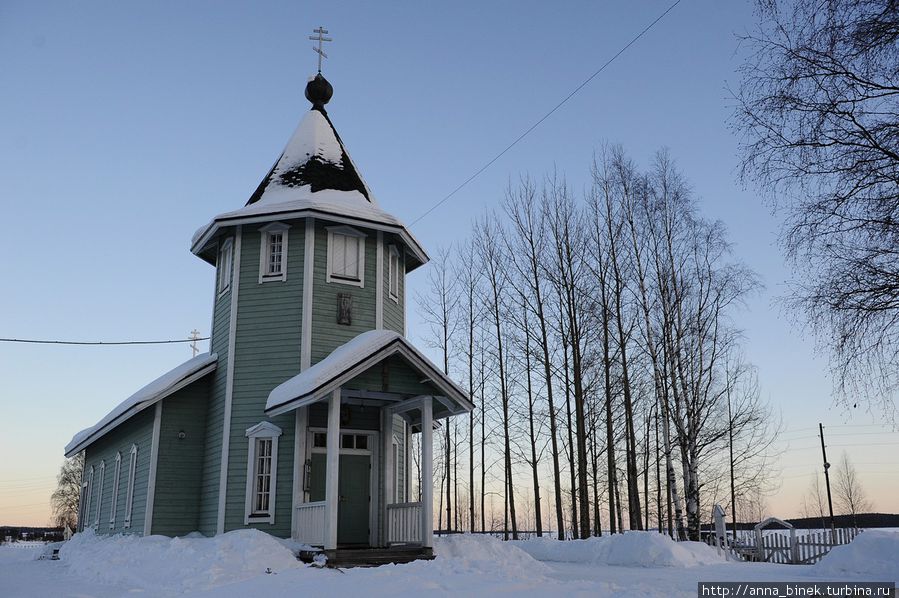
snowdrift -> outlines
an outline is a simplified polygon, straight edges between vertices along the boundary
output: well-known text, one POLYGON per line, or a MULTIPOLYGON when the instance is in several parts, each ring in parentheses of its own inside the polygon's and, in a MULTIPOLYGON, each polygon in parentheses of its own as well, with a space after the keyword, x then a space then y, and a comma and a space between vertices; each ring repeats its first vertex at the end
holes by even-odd
POLYGON ((528 540, 510 542, 539 561, 582 563, 631 567, 690 567, 724 562, 724 555, 718 555, 714 548, 699 542, 674 542, 670 537, 653 532, 630 531, 623 534, 610 535, 582 540, 560 541, 549 538, 539 538, 528 540))
POLYGON ((816 574, 836 576, 851 574, 868 577, 873 581, 899 581, 899 531, 867 530, 854 539, 850 544, 834 547, 823 559, 813 566, 816 574))
POLYGON ((178 538, 158 536, 141 537, 132 535, 97 536, 91 529, 76 535, 60 549, 60 560, 75 574, 98 582, 169 594, 174 594, 215 587, 264 575, 269 568, 273 573, 303 567, 290 550, 274 537, 258 530, 238 530, 211 538, 195 535, 178 538))
POLYGON ((471 572, 489 573, 495 575, 499 572, 512 577, 524 577, 543 574, 549 572, 549 567, 539 562, 532 556, 511 542, 504 542, 494 537, 483 535, 461 534, 435 539, 434 549, 437 559, 434 564, 460 573, 471 572))

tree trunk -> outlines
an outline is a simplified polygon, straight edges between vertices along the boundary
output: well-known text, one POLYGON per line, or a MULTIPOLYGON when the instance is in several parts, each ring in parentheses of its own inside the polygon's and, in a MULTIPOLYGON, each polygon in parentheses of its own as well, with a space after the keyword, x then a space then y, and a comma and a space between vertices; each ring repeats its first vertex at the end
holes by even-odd
POLYGON ((528 404, 529 436, 531 455, 531 463, 533 483, 537 537, 542 537, 542 515, 537 453, 536 446, 537 442, 534 419, 534 402, 531 373, 530 334, 528 323, 527 309, 523 304, 525 347, 525 361, 528 404))

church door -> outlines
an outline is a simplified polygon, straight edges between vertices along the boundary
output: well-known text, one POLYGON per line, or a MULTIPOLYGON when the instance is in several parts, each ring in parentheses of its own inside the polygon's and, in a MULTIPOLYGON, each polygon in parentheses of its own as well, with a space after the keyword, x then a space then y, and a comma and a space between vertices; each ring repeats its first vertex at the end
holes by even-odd
MULTIPOLYGON (((373 450, 376 434, 357 434, 342 432, 341 437, 341 445, 339 459, 338 488, 338 546, 369 546, 371 537, 371 520, 373 473, 373 450)), ((309 501, 325 501, 326 461, 324 433, 312 432, 309 501)))

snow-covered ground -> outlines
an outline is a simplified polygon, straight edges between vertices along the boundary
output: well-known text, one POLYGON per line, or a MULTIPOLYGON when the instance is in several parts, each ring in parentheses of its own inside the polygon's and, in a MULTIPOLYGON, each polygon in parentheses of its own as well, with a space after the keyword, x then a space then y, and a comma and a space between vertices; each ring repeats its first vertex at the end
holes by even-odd
POLYGON ((105 597, 137 594, 144 596, 341 596, 363 592, 368 596, 411 596, 423 594, 481 596, 508 594, 531 596, 696 596, 697 581, 899 581, 899 532, 867 531, 849 545, 836 548, 816 566, 799 566, 726 562, 714 549, 699 543, 677 543, 651 532, 631 532, 623 535, 566 542, 544 539, 505 543, 490 537, 464 535, 436 540, 436 561, 338 571, 310 567, 297 562, 287 544, 260 532, 244 529, 213 538, 128 537, 100 538, 89 533, 78 535, 62 547, 59 561, 37 560, 43 547, 0 546, 0 597, 38 596, 105 597))

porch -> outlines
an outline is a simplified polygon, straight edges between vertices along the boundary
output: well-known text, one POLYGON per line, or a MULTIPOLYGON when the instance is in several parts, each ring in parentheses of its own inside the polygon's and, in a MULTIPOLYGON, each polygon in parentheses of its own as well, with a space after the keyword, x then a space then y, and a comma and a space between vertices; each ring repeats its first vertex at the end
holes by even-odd
POLYGON ((272 416, 295 410, 297 440, 295 444, 292 538, 315 549, 303 552, 306 559, 320 552, 329 557, 329 564, 340 566, 400 562, 433 557, 433 432, 436 420, 467 412, 474 408, 462 391, 400 335, 384 331, 373 331, 361 334, 318 363, 271 391, 265 412, 272 416), (420 433, 420 480, 420 501, 409 502, 410 489, 408 466, 410 459, 409 433, 420 433))
MULTIPOLYGON (((297 409, 298 446, 305 448, 296 456, 303 466, 299 476, 303 484, 294 494, 292 537, 299 542, 321 548, 336 557, 336 550, 370 551, 375 548, 404 548, 405 552, 394 557, 407 556, 411 547, 430 549, 432 545, 432 519, 433 488, 430 484, 421 485, 421 501, 408 502, 410 487, 408 476, 409 446, 394 434, 396 415, 401 418, 403 429, 421 429, 420 457, 423 478, 430 481, 433 445, 433 396, 419 396, 403 400, 381 401, 381 406, 374 408, 381 425, 374 431, 341 426, 341 417, 348 419, 349 408, 360 401, 352 391, 335 389, 327 400, 327 426, 322 428, 309 424, 309 406, 297 409)), ((363 553, 344 553, 345 558, 360 559, 363 553)), ((372 412, 371 398, 366 411, 372 412)))

